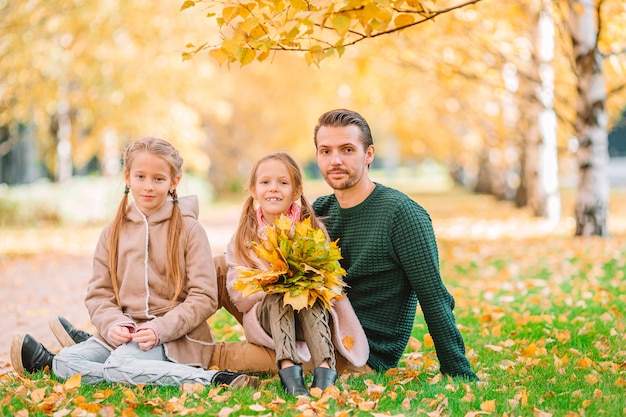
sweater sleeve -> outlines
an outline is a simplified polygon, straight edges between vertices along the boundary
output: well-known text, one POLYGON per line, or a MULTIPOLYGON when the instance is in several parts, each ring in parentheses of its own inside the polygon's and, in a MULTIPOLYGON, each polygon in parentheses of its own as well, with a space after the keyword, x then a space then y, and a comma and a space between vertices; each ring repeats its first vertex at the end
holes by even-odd
POLYGON ((465 355, 465 346, 460 332, 456 326, 453 310, 454 306, 454 300, 452 296, 447 290, 440 275, 438 252, 436 240, 430 217, 422 207, 413 202, 407 202, 395 215, 394 221, 395 227, 391 228, 391 242, 413 290, 416 294, 430 334, 433 340, 440 365, 441 372, 453 376, 463 376, 473 379, 477 379, 465 355))

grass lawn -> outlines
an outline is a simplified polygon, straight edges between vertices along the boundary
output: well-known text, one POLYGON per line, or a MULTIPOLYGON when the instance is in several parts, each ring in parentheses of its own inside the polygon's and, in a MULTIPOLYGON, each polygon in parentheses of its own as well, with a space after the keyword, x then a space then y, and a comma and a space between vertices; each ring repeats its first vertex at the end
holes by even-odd
MULTIPOLYGON (((456 319, 465 341, 469 360, 481 381, 470 382, 443 377, 438 371, 438 361, 419 307, 411 340, 399 367, 386 373, 341 377, 336 388, 306 400, 283 396, 277 377, 263 375, 261 388, 228 389, 221 387, 184 386, 180 388, 128 387, 117 385, 85 386, 77 378, 61 382, 42 372, 25 379, 10 373, 0 378, 0 416, 147 416, 156 415, 259 416, 486 416, 626 416, 626 229, 622 212, 626 204, 625 192, 617 190, 612 197, 610 230, 614 233, 608 238, 573 238, 572 193, 563 193, 564 219, 558 224, 549 224, 488 197, 456 193, 417 194, 413 197, 431 213, 438 238, 442 277, 456 301, 456 319)), ((236 340, 241 337, 241 327, 226 313, 220 310, 210 321, 217 339, 236 340)))

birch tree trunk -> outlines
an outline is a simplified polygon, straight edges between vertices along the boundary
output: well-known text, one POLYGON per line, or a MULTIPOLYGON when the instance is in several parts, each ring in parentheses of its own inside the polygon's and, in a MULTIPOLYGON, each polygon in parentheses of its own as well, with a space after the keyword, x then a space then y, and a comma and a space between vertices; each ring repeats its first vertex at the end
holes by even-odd
POLYGON ((73 169, 72 158, 72 144, 71 140, 72 128, 72 123, 70 114, 69 93, 69 88, 66 82, 59 82, 59 100, 57 106, 57 119, 58 127, 56 136, 57 138, 55 172, 55 177, 58 182, 63 182, 71 178, 73 169))
POLYGON ((559 222, 561 214, 561 203, 559 191, 557 145, 556 135, 557 123, 554 108, 554 71, 552 65, 552 61, 554 57, 555 32, 552 14, 552 0, 542 0, 539 14, 535 42, 535 62, 538 72, 540 83, 535 92, 536 101, 538 105, 533 116, 536 128, 528 132, 526 155, 526 179, 529 186, 528 193, 528 205, 536 216, 543 217, 554 222, 559 222))
POLYGON ((575 235, 580 236, 596 235, 601 236, 608 236, 607 223, 610 188, 608 172, 608 137, 607 126, 608 118, 604 108, 607 94, 605 78, 603 72, 603 58, 597 46, 598 31, 597 15, 593 0, 569 0, 569 28, 572 41, 578 83, 577 112, 575 127, 578 143, 577 156, 579 175, 575 210, 576 228, 575 235))

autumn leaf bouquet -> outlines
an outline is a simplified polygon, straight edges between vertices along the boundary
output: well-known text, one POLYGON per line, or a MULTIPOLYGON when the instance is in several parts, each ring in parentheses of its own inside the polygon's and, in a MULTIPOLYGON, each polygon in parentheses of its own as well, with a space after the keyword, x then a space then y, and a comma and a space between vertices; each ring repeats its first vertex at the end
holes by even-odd
POLYGON ((252 249, 259 258, 267 262, 268 269, 237 267, 239 274, 234 284, 235 289, 241 291, 244 297, 262 290, 267 294, 283 294, 284 305, 289 304, 296 310, 312 307, 319 298, 328 310, 334 301, 343 297, 343 289, 346 285, 342 278, 346 272, 340 265, 341 253, 336 241, 328 243, 326 235, 322 229, 312 227, 310 217, 293 223, 282 214, 272 225, 268 225, 264 230, 265 239, 259 242, 251 242, 252 249))

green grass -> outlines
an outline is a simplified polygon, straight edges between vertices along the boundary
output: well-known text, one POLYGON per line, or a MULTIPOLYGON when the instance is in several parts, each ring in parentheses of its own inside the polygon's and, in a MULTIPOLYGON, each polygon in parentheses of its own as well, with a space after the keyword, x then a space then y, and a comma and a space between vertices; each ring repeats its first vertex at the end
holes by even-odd
MULTIPOLYGON (((467 355, 480 379, 479 383, 448 379, 437 372, 438 363, 420 311, 416 316, 413 336, 400 367, 387 373, 341 377, 337 391, 322 399, 313 397, 308 401, 284 397, 277 377, 260 375, 264 382, 259 390, 193 387, 153 387, 133 388, 117 385, 66 387, 47 373, 39 373, 26 380, 9 373, 0 382, 0 415, 97 415, 89 412, 105 415, 218 415, 245 416, 287 415, 367 416, 378 415, 452 416, 492 415, 497 416, 622 416, 626 409, 626 289, 625 238, 615 237, 608 239, 543 239, 543 245, 519 249, 519 241, 470 242, 442 241, 439 247, 446 260, 442 273, 457 302, 455 313, 467 346, 467 355), (487 248, 490 255, 476 256, 487 248), (465 254, 460 257, 451 256, 452 252, 465 254), (572 256, 561 256, 572 250, 572 256)), ((222 309, 210 321, 218 339, 232 341, 241 339, 241 327, 222 309)))

